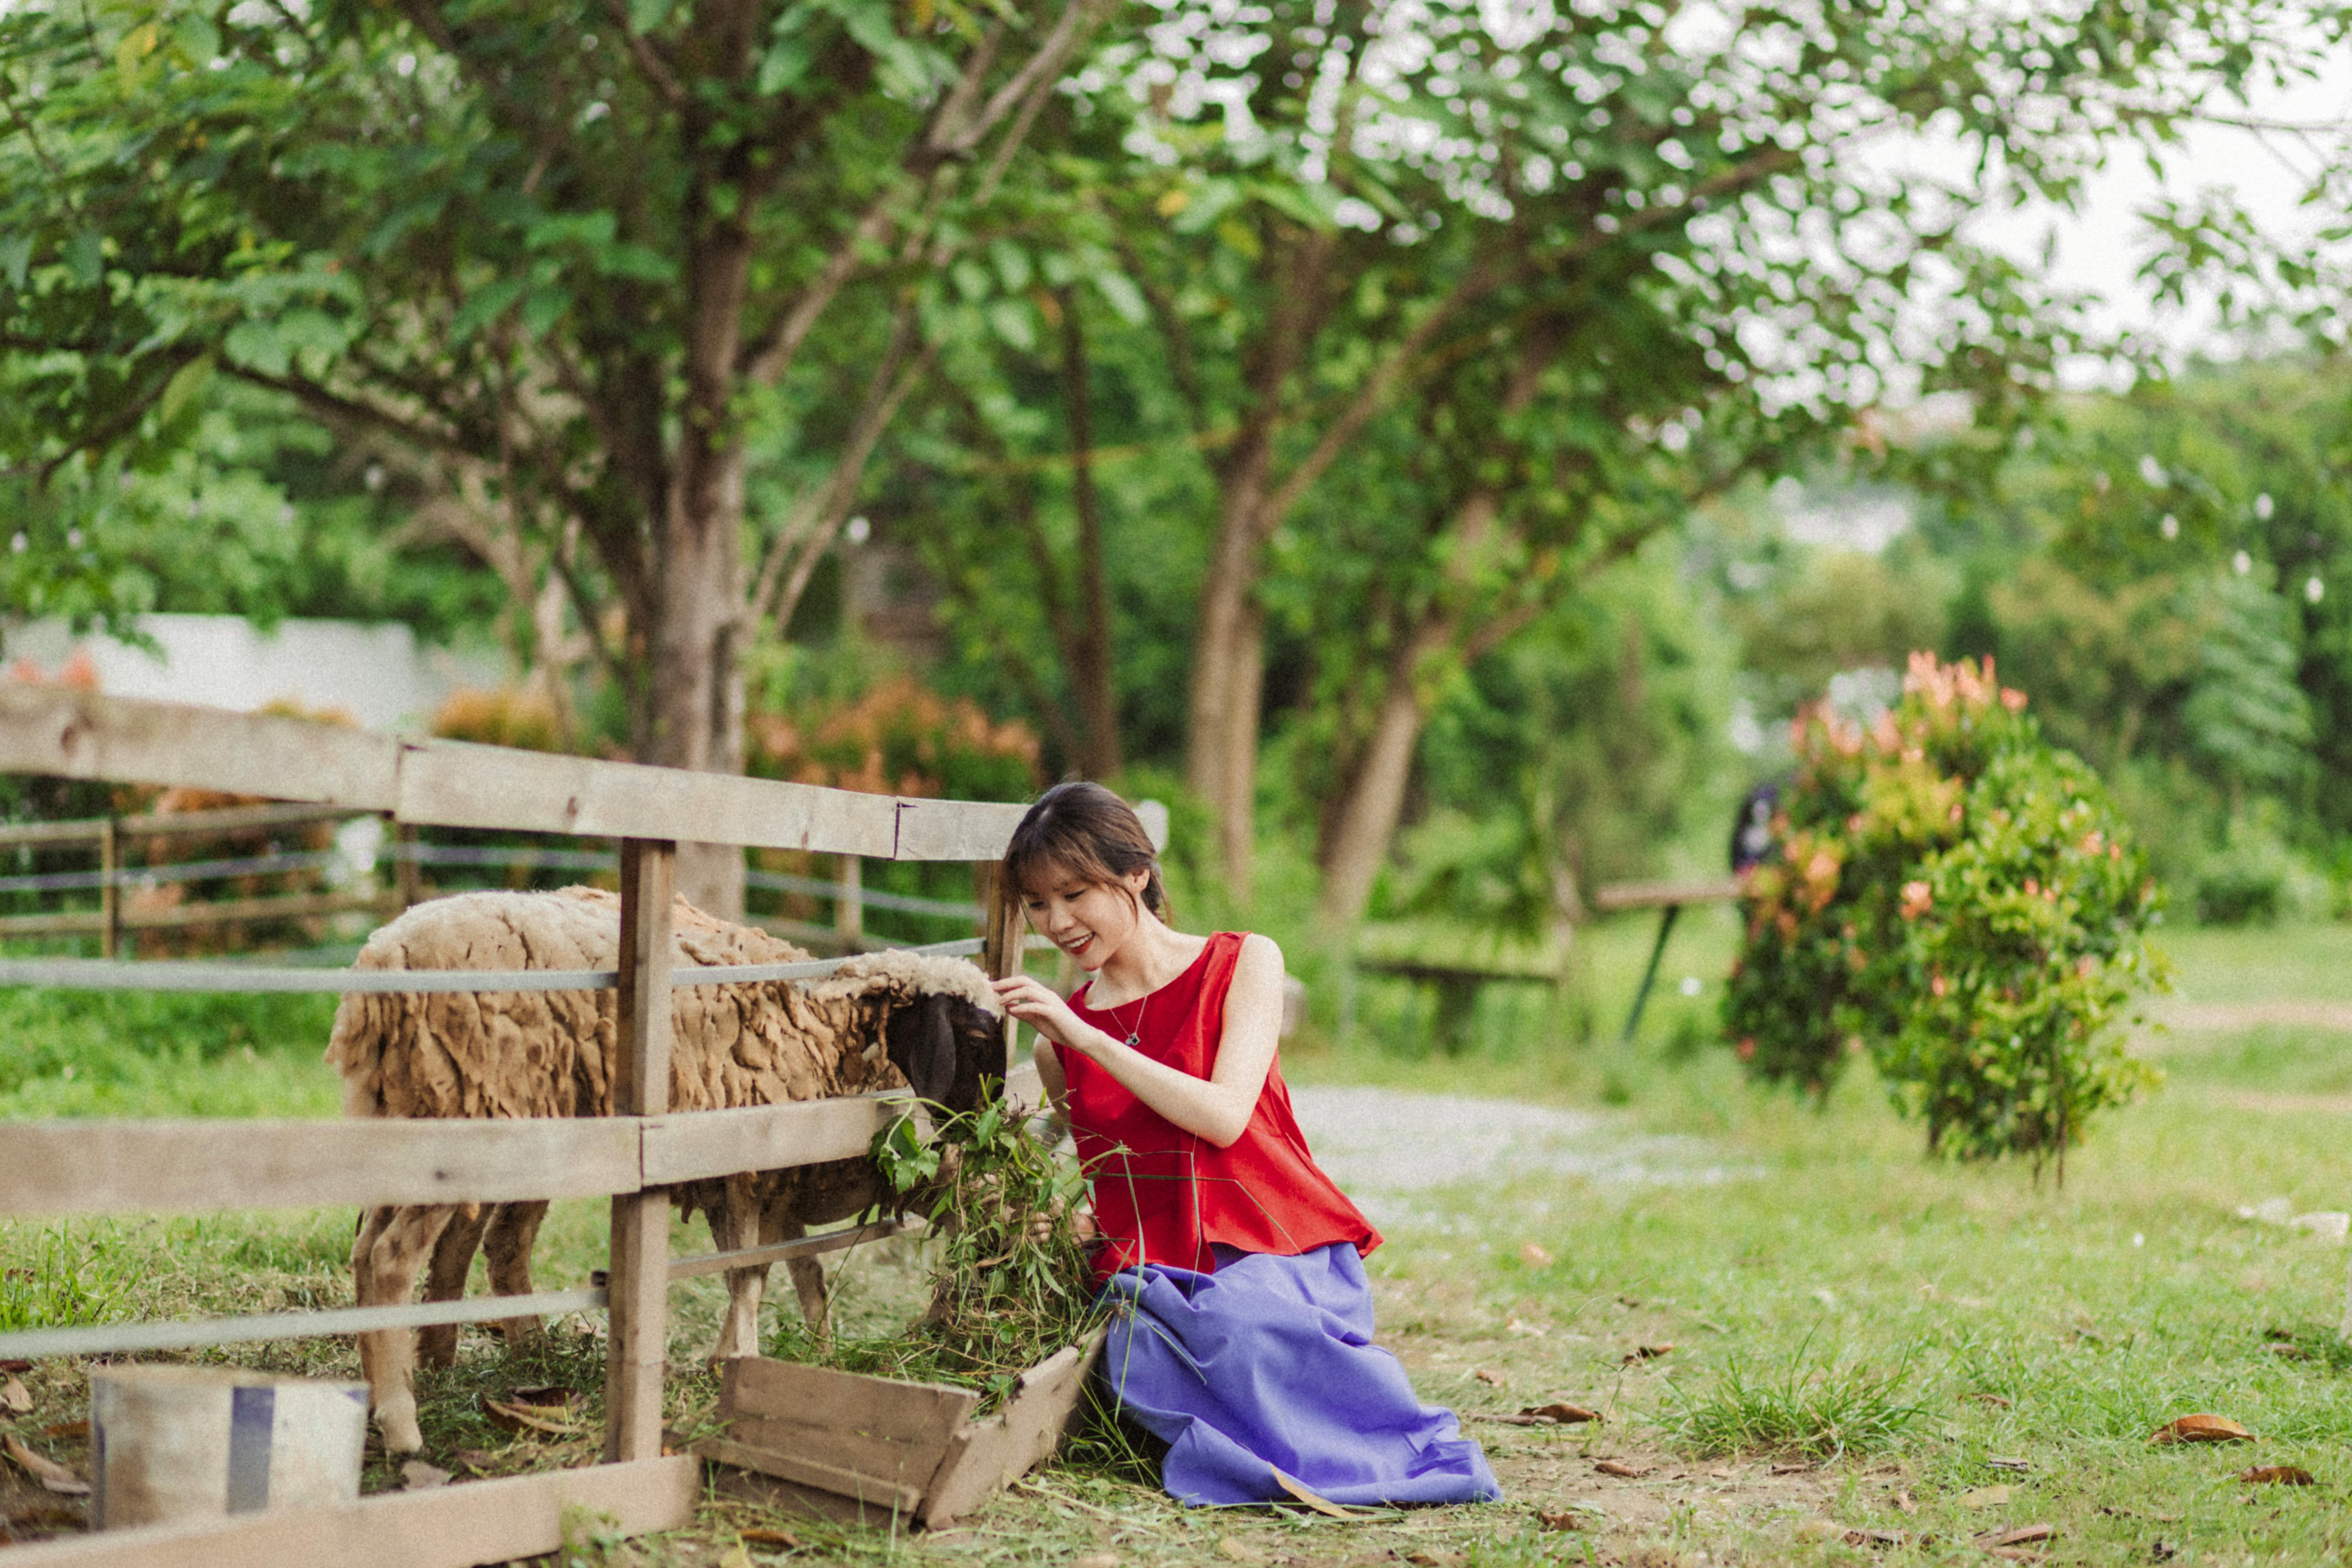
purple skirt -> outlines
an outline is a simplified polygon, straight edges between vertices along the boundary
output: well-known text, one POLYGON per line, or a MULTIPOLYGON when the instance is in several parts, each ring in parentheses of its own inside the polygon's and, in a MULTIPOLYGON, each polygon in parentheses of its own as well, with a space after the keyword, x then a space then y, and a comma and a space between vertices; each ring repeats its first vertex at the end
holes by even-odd
POLYGON ((1286 1500, 1277 1469, 1330 1501, 1353 1504, 1499 1501, 1502 1492, 1477 1443, 1463 1436, 1453 1412, 1419 1403, 1397 1358, 1371 1343, 1372 1300, 1360 1258, 1351 1245, 1336 1244, 1297 1257, 1244 1253, 1219 1245, 1215 1274, 1149 1264, 1116 1274, 1104 1289, 1117 1302, 1099 1371, 1122 1414, 1168 1444, 1162 1484, 1180 1501, 1194 1504, 1243 1504, 1286 1500))

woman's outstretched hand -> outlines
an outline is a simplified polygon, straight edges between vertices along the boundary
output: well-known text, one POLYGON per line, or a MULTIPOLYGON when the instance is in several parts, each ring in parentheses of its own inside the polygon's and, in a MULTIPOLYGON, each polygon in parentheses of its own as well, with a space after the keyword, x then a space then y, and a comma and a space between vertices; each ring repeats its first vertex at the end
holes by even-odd
POLYGON ((1056 1044, 1089 1055, 1087 1036, 1101 1037, 1101 1033, 1077 1017, 1066 1001, 1037 979, 1024 973, 992 981, 993 990, 1009 1013, 1056 1044))

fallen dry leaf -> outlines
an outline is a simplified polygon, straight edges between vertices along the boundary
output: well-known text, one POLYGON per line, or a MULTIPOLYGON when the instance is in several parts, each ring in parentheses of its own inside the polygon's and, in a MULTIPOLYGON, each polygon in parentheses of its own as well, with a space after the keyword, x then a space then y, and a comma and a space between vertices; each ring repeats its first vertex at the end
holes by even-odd
POLYGON ((2235 1422, 2214 1414, 2192 1414, 2176 1419, 2158 1428, 2147 1440, 2150 1445, 2168 1445, 2184 1443, 2241 1441, 2252 1440, 2253 1434, 2235 1422))
POLYGON ((2005 1396, 1992 1393, 1980 1391, 1966 1395, 1969 1399, 2001 1408, 2010 1408, 2012 1405, 2011 1400, 2005 1396))
POLYGON ((2046 1553, 2021 1547, 1988 1547, 1978 1548, 1985 1554, 2009 1561, 2025 1563, 2041 1563, 2046 1560, 2046 1553))
MULTIPOLYGON (((746 1542, 784 1550, 799 1550, 805 1544, 798 1537, 784 1530, 769 1527, 753 1527, 738 1531, 740 1540, 746 1542)), ((1084 1555, 1075 1560, 1071 1568, 1117 1568, 1118 1559, 1113 1553, 1097 1552, 1084 1555)))
POLYGON ((1988 1457, 1985 1462, 1990 1468, 2020 1472, 2031 1471, 2032 1466, 2028 1460, 2019 1458, 1988 1457))
POLYGON ((451 1473, 424 1461, 412 1459, 404 1463, 401 1468, 404 1490, 427 1490, 445 1486, 451 1480, 451 1473))
POLYGON ((1843 1529, 1841 1538, 1844 1543, 1853 1546, 1869 1546, 1888 1547, 1904 1545, 1908 1539, 1906 1532, 1883 1531, 1857 1528, 1843 1529))
MULTIPOLYGON (((1121 1559, 1114 1552, 1104 1551, 1085 1553, 1072 1560, 1071 1568, 1119 1568, 1121 1559)), ((936 1536, 933 1541, 936 1545, 936 1536)))
POLYGON ((17 1415, 28 1414, 32 1411, 34 1403, 31 1394, 18 1377, 12 1374, 0 1383, 0 1408, 17 1415))
POLYGON ((1664 1356, 1671 1352, 1675 1347, 1671 1342, 1654 1345, 1638 1345, 1622 1358, 1621 1364, 1630 1365, 1664 1356))
POLYGON ((1961 1507, 1972 1509, 1984 1509, 2006 1506, 2011 1499, 2011 1488, 2003 1484, 1974 1489, 1962 1493, 1955 1500, 1961 1507))
POLYGON ((1349 1519, 1362 1517, 1358 1512, 1324 1498, 1278 1468, 1275 1468, 1272 1472, 1278 1484, 1294 1499, 1314 1510, 1331 1518, 1349 1519))
POLYGON ((509 1403, 541 1407, 559 1407, 568 1409, 577 1409, 585 1405, 585 1396, 577 1391, 560 1385, 531 1385, 510 1389, 507 1396, 509 1403))
POLYGON ((2250 1484, 2278 1484, 2298 1486, 2315 1485, 2314 1476, 2307 1470, 2293 1465, 2274 1465, 2251 1468, 2240 1474, 2239 1480, 2250 1484))
POLYGON ((1624 1479, 1640 1479, 1653 1472, 1651 1467, 1639 1467, 1615 1459, 1602 1459, 1595 1465, 1596 1473, 1624 1479))
POLYGON ((509 1432, 520 1435, 527 1431, 560 1436, 572 1436, 578 1428, 575 1421, 550 1415, 540 1409, 529 1405, 510 1404, 485 1397, 481 1403, 491 1423, 509 1432))
POLYGON ((1412 1552, 1402 1560, 1408 1563, 1414 1564, 1416 1568, 1447 1568, 1463 1561, 1463 1553, 1456 1552, 1412 1552))
POLYGON ((1918 1506, 1915 1498, 1907 1489, 1897 1489, 1890 1499, 1891 1507, 1906 1515, 1916 1513, 1918 1506))
POLYGON ((1777 1465, 1770 1467, 1769 1473, 1775 1476, 1790 1475, 1809 1473, 1817 1468, 1809 1462, 1797 1464, 1777 1465))
POLYGON ((1537 1406, 1523 1407, 1520 1415, 1563 1425, 1600 1422, 1602 1418, 1599 1413, 1576 1405, 1562 1403, 1554 1403, 1537 1406))
POLYGON ((1552 1255, 1541 1246, 1531 1241, 1523 1245, 1519 1250, 1519 1255, 1523 1262, 1533 1268, 1549 1267, 1554 1260, 1552 1255))
POLYGON ((468 1448, 457 1451, 454 1458, 467 1468, 478 1475, 489 1476, 499 1462, 497 1457, 484 1450, 468 1448))
POLYGON ((1473 1373, 1475 1380, 1498 1388, 1506 1385, 1507 1380, 1503 1373, 1490 1369, 1477 1369, 1473 1373))
POLYGON ((53 1424, 43 1428, 41 1434, 46 1438, 55 1440, 87 1441, 90 1435, 90 1425, 86 1417, 53 1424))
POLYGON ((1581 1517, 1571 1508, 1550 1511, 1538 1511, 1535 1517, 1539 1530, 1545 1531, 1573 1531, 1582 1529, 1581 1517))
POLYGON ((1974 1544, 1985 1548, 2015 1546, 2053 1539, 2056 1533, 2054 1527, 2046 1522, 2019 1527, 1999 1532, 1987 1532, 1974 1538, 1974 1544))
POLYGON ((0 1373, 19 1373, 32 1370, 33 1363, 29 1359, 9 1358, 0 1360, 0 1373))
POLYGON ((45 1489, 62 1495, 80 1496, 89 1494, 90 1488, 69 1469, 33 1451, 12 1435, 0 1441, 10 1458, 40 1483, 45 1489))
POLYGON ((1231 1537, 1223 1537, 1217 1541, 1215 1550, 1218 1555, 1233 1562, 1244 1563, 1261 1563, 1267 1561, 1266 1554, 1231 1537))
POLYGON ((1711 1468, 1707 1473, 1712 1477, 1726 1479, 1736 1479, 1738 1472, 1734 1468, 1729 1467, 1711 1468))
POLYGON ((749 1548, 740 1542, 736 1545, 721 1556, 717 1568, 755 1568, 749 1548))

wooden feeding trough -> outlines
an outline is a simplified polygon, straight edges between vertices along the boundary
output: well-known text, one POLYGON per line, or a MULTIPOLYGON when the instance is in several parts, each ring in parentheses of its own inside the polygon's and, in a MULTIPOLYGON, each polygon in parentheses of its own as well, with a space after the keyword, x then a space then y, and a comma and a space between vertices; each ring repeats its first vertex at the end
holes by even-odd
POLYGON ((929 1526, 944 1525, 1052 1455, 1071 1422, 1103 1338, 1099 1331, 1023 1373, 1004 1404, 984 1418, 974 1415, 982 1396, 972 1389, 898 1381, 762 1358, 740 1358, 725 1363, 719 1408, 727 1435, 693 1445, 698 1457, 787 1482, 773 1500, 836 1517, 908 1521, 929 1526))

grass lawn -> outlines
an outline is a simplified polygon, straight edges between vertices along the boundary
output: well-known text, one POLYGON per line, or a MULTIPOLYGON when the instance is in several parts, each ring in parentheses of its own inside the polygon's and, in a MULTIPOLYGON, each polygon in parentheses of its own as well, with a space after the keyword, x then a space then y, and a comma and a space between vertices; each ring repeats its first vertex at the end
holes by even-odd
MULTIPOLYGON (((1997 1549, 2057 1563, 2310 1563, 2352 1556, 2352 1356, 2334 1340, 2347 1289, 2344 1244, 2237 1212, 2278 1198, 2286 1213, 2352 1208, 2352 1177, 2338 1152, 2352 1096, 2352 1036, 2276 1025, 2154 1035, 2144 1046, 2170 1079, 2149 1101, 2108 1118, 2069 1162, 2063 1189, 2024 1170, 1937 1165, 1858 1070, 1822 1111, 1747 1089, 1706 1029, 1735 932, 1727 910, 1689 913, 1670 945, 1639 1041, 1616 1040, 1655 921, 1609 922, 1587 940, 1571 998, 1497 990, 1481 1005, 1471 1051, 1445 1058, 1419 1044, 1425 1004, 1402 984, 1369 986, 1354 1000, 1355 1037, 1296 1049, 1286 1065, 1295 1079, 1613 1107, 1622 1135, 1674 1134, 1684 1154, 1635 1181, 1545 1175, 1444 1194, 1373 1258, 1384 1339, 1410 1365, 1424 1395, 1475 1417, 1561 1399, 1601 1411, 1599 1425, 1556 1430, 1473 1421, 1509 1492, 1504 1505, 1342 1521, 1178 1508, 1110 1468, 1055 1466, 951 1531, 912 1538, 790 1523, 810 1559, 1065 1563, 1985 1563, 1976 1540, 2046 1524, 2052 1534, 1997 1549), (2150 1447, 2158 1425, 2199 1411, 2228 1415, 2258 1434, 2252 1444, 2150 1447), (2250 1466, 2300 1465, 2316 1486, 2242 1485, 2236 1477, 2250 1466)), ((325 1026, 295 1008, 242 1024, 229 1014, 117 1013, 101 1022, 169 1033, 168 1060, 118 1064, 83 1011, 0 996, 0 1026, 46 1066, 0 1079, 0 1114, 331 1114, 336 1088, 317 1061, 325 1026)), ((117 1316, 347 1301, 349 1213, 1 1228, 0 1321, 78 1305, 17 1300, 76 1266, 92 1302, 117 1316)), ((471 1335, 458 1367, 423 1383, 430 1456, 446 1468, 492 1474, 585 1459, 594 1439, 528 1441, 488 1426, 475 1396, 528 1382, 596 1385, 598 1347, 574 1319, 527 1365, 471 1335)), ((2352 1000, 2352 926, 2168 934, 2186 1003, 2352 1000)), ((765 1521, 747 1505, 714 1500, 694 1533, 580 1554, 582 1561, 738 1564, 736 1531, 765 1521)), ((80 1415, 87 1386, 77 1368, 45 1364, 25 1377, 37 1407, 0 1424, 70 1463, 87 1459, 74 1439, 40 1434, 80 1415)), ((910 1246, 854 1262, 843 1309, 854 1322, 888 1322, 918 1289, 910 1246)), ((601 1259, 601 1205, 562 1205, 541 1249, 544 1288, 571 1284, 601 1259)), ((719 1290, 706 1279, 678 1288, 675 1364, 689 1368, 709 1344, 719 1290)), ((238 1349, 238 1362, 353 1374, 348 1342, 238 1349)), ((710 1402, 708 1378, 674 1378, 674 1424, 691 1426, 710 1402)), ((39 1498, 0 1489, 0 1515, 39 1498)))

